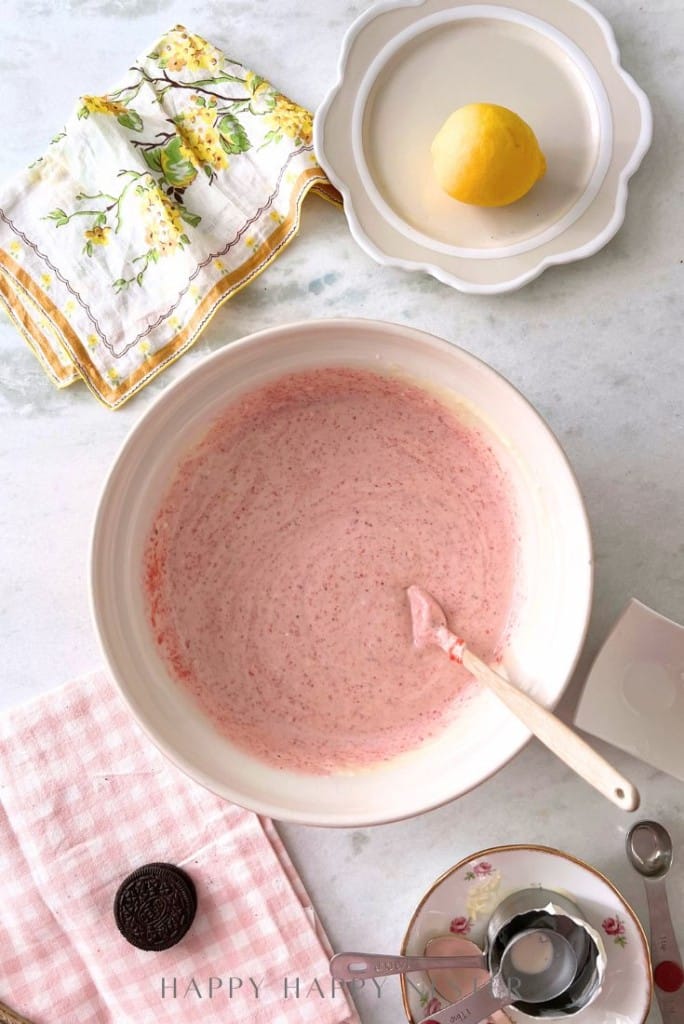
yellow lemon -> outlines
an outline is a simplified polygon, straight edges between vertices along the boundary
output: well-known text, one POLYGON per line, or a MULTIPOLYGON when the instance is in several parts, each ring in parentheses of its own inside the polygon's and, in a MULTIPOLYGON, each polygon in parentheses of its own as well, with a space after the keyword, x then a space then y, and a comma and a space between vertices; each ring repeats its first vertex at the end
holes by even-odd
POLYGON ((508 205, 525 195, 546 172, 546 161, 533 130, 525 121, 512 111, 502 106, 486 103, 473 103, 460 108, 450 115, 433 140, 431 150, 435 175, 441 187, 452 197, 462 202, 474 205, 492 207, 508 205))

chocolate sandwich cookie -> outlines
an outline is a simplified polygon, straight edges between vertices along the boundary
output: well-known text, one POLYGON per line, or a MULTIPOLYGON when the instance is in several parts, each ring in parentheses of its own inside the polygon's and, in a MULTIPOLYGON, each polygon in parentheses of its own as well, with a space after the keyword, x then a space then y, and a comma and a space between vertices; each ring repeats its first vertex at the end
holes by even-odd
POLYGON ((151 863, 137 869, 125 878, 117 891, 114 902, 114 912, 116 923, 121 933, 127 941, 138 948, 149 951, 159 951, 167 949, 178 943, 191 926, 197 907, 197 899, 195 887, 190 877, 181 869, 173 865, 164 863, 151 863))

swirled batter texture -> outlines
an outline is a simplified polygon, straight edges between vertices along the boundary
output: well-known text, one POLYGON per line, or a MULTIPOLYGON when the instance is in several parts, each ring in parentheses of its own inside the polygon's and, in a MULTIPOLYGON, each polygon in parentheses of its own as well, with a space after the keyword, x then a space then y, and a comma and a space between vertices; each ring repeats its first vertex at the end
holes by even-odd
POLYGON ((161 655, 180 684, 190 692, 222 733, 254 756, 283 768, 318 774, 358 770, 420 746, 451 722, 469 688, 469 677, 436 650, 414 651, 405 587, 416 582, 436 596, 452 624, 482 658, 495 658, 506 636, 513 608, 518 547, 516 514, 510 485, 483 431, 416 385, 370 372, 329 368, 288 375, 249 393, 225 410, 199 445, 182 460, 159 509, 145 552, 145 581, 150 621, 161 655))

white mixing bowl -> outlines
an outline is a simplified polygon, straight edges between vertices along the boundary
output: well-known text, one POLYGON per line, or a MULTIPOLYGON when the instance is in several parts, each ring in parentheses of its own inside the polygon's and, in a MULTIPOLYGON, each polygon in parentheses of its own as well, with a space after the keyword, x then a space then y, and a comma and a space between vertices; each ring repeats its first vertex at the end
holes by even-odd
POLYGON ((296 323, 254 334, 213 354, 162 394, 129 435, 109 475, 99 505, 92 544, 91 583, 94 618, 107 663, 126 701, 153 742, 184 771, 220 796, 277 819, 318 825, 361 826, 409 817, 458 797, 503 767, 529 739, 529 732, 486 690, 467 703, 455 724, 438 740, 386 764, 351 775, 309 776, 276 769, 250 757, 221 735, 168 673, 157 651, 146 617, 141 567, 144 544, 160 499, 183 452, 201 437, 218 412, 241 393, 287 372, 340 364, 407 376, 471 407, 489 431, 498 456, 514 482, 520 509, 522 541, 522 598, 518 620, 504 656, 504 669, 546 707, 555 706, 567 685, 583 643, 590 610, 592 590, 591 540, 582 498, 564 454, 543 420, 510 384, 484 363, 445 341, 404 326, 366 320, 342 319, 296 323))

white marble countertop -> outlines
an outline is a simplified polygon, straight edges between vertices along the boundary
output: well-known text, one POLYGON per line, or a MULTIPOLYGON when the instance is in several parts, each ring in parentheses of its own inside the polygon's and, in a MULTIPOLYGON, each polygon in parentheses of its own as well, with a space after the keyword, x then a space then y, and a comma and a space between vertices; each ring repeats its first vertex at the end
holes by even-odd
MULTIPOLYGON (((86 560, 92 518, 103 477, 124 435, 160 390, 210 351, 252 330, 301 317, 353 315, 391 319, 427 329, 464 346, 505 374, 544 414, 571 458, 587 502, 596 548, 596 599, 586 648, 562 709, 570 714, 592 657, 623 606, 632 594, 677 621, 684 621, 684 421, 684 348, 680 335, 684 314, 684 210, 682 206, 684 61, 678 43, 684 30, 684 11, 679 0, 597 0, 615 28, 625 64, 649 95, 655 114, 655 143, 631 187, 626 223, 614 241, 592 259, 552 270, 518 293, 494 298, 461 295, 427 277, 378 267, 355 246, 340 213, 314 197, 306 202, 301 234, 274 265, 221 310, 196 348, 117 414, 103 410, 83 387, 56 392, 4 316, 0 322, 0 644, 3 664, 0 706, 11 706, 99 664, 99 654, 88 611, 86 560)), ((466 798, 415 820, 374 829, 330 831, 289 825, 281 830, 336 948, 395 950, 417 899, 434 878, 461 857, 484 847, 511 842, 547 843, 570 851, 607 873, 643 916, 642 884, 626 865, 623 848, 627 820, 533 742, 510 766, 466 798)), ((182 22, 263 72, 295 98, 315 108, 333 79, 343 32, 365 3, 336 0, 239 3, 231 0, 4 0, 0 62, 4 118, 0 173, 4 179, 36 157, 61 125, 78 94, 105 91, 144 47, 175 22, 182 22)), ((660 818, 673 832, 677 852, 684 842, 683 785, 613 750, 614 759, 642 788, 645 815, 660 818)), ((365 1024, 388 1024, 404 1019, 394 979, 378 994, 362 993, 358 1002, 365 1024)), ((673 915, 684 940, 684 858, 679 858, 669 885, 673 915)))

